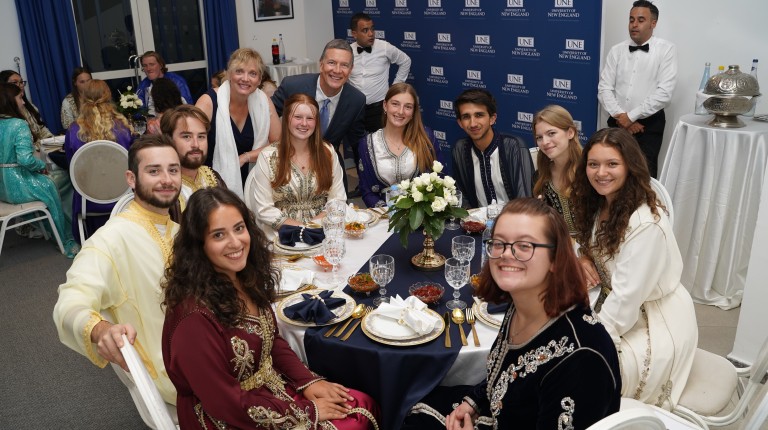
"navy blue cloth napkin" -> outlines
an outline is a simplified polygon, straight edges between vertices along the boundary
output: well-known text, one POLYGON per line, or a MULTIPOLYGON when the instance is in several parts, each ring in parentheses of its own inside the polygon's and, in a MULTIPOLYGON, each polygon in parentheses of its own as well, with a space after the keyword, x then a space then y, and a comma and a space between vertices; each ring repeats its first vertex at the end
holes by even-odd
POLYGON ((325 324, 337 316, 330 310, 346 304, 346 299, 337 297, 332 297, 332 291, 324 291, 316 295, 310 294, 302 294, 303 300, 295 304, 285 308, 284 312, 287 317, 294 320, 299 320, 307 322, 314 322, 318 324, 325 324))
POLYGON ((284 225, 279 228, 279 240, 281 244, 288 246, 294 246, 298 242, 302 242, 308 245, 313 245, 321 243, 324 240, 325 236, 322 228, 307 228, 298 226, 284 225))
POLYGON ((505 313, 509 305, 509 303, 505 303, 495 304, 489 303, 487 307, 488 314, 492 314, 505 313))

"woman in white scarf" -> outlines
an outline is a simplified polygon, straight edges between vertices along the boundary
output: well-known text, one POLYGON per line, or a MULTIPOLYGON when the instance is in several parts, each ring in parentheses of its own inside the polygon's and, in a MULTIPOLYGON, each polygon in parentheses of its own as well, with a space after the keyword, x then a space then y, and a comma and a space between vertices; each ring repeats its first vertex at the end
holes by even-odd
POLYGON ((227 69, 227 79, 219 88, 210 90, 199 99, 196 106, 202 109, 211 120, 212 124, 208 139, 209 147, 207 164, 220 174, 228 188, 243 198, 243 190, 242 186, 250 164, 255 163, 261 149, 269 143, 280 139, 280 122, 272 102, 258 87, 261 82, 262 72, 265 66, 259 54, 250 48, 241 48, 231 54, 227 69))

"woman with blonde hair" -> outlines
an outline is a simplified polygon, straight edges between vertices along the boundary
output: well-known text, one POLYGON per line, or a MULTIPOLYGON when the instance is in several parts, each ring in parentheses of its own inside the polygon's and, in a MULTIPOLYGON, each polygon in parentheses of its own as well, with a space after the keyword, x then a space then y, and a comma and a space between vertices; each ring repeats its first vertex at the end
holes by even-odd
POLYGON ((323 209, 327 201, 334 199, 347 200, 343 185, 343 172, 332 146, 323 141, 318 118, 318 105, 314 98, 298 92, 287 99, 282 120, 282 136, 279 142, 271 145, 263 150, 247 181, 253 181, 254 194, 248 198, 253 198, 254 204, 251 208, 262 225, 277 230, 283 225, 302 226, 312 221, 316 221, 324 216, 323 209))
POLYGON ((420 113, 418 97, 414 88, 406 83, 396 83, 390 87, 384 99, 382 120, 384 127, 360 139, 358 150, 360 157, 359 171, 360 175, 360 188, 363 200, 368 207, 378 207, 385 206, 384 193, 387 188, 406 179, 410 179, 422 173, 430 171, 433 162, 436 158, 435 137, 431 129, 424 126, 420 113))
POLYGON ((227 67, 227 78, 218 88, 210 89, 195 104, 211 119, 211 126, 208 136, 208 158, 205 164, 220 173, 226 185, 240 197, 244 197, 242 187, 248 174, 250 164, 256 162, 259 153, 264 146, 280 139, 280 122, 273 103, 259 88, 265 66, 260 55, 255 50, 248 48, 240 48, 231 54, 227 67))
POLYGON ((578 130, 570 113, 564 108, 558 105, 549 105, 535 114, 533 121, 534 138, 539 150, 537 158, 537 170, 538 178, 534 184, 533 195, 544 199, 547 204, 555 208, 564 218, 571 234, 575 234, 572 206, 570 199, 572 188, 581 154, 581 147, 578 135, 578 130))
MULTIPOLYGON (((116 142, 127 150, 132 142, 132 131, 127 119, 117 111, 113 103, 111 91, 105 81, 96 79, 90 81, 85 87, 81 101, 80 114, 75 122, 70 125, 65 136, 64 150, 69 164, 77 150, 90 142, 97 140, 106 140, 116 142)), ((80 239, 76 222, 78 215, 81 211, 82 197, 76 190, 73 195, 73 233, 82 243, 87 237, 80 239)), ((86 220, 86 234, 89 236, 107 221, 108 216, 88 216, 86 220)), ((87 202, 87 211, 92 212, 110 213, 114 204, 99 204, 87 202)))

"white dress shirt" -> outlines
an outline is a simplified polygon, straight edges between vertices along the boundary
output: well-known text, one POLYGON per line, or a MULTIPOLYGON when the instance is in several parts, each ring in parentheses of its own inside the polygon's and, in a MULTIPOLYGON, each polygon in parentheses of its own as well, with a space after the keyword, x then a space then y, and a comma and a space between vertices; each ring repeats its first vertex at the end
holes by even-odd
POLYGON ((636 45, 629 39, 612 47, 607 56, 598 86, 598 98, 603 108, 612 116, 625 112, 631 121, 648 117, 664 108, 670 103, 675 87, 678 68, 675 45, 655 36, 648 40, 649 52, 638 50, 631 53, 628 47, 636 45))
POLYGON ((354 57, 354 65, 349 77, 349 82, 366 96, 366 104, 371 104, 384 100, 390 85, 388 81, 390 64, 395 64, 399 66, 393 83, 405 82, 410 70, 411 60, 409 56, 398 48, 384 40, 375 39, 371 53, 365 51, 357 53, 358 42, 351 43, 354 57))
MULTIPOLYGON (((499 158, 499 151, 497 147, 490 155, 490 172, 492 172, 489 179, 493 185, 496 197, 497 203, 503 206, 510 198, 506 195, 506 191, 502 177, 499 158)), ((475 188, 477 191, 478 207, 486 207, 492 202, 488 202, 485 194, 482 176, 484 173, 483 165, 484 161, 479 158, 473 149, 472 154, 475 188)))

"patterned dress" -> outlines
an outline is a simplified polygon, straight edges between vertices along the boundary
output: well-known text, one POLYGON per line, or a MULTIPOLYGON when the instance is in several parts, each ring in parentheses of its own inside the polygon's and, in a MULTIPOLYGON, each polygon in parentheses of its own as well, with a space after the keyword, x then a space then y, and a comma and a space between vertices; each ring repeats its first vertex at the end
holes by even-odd
POLYGON ((180 427, 184 429, 200 428, 205 429, 245 428, 266 429, 366 429, 377 405, 366 394, 353 390, 349 393, 356 399, 348 403, 354 409, 344 420, 319 421, 316 405, 301 394, 302 390, 323 378, 307 369, 278 332, 274 315, 270 309, 262 309, 259 316, 248 315, 238 327, 224 327, 207 308, 195 304, 193 299, 188 299, 167 313, 163 331, 162 350, 167 373, 177 389, 177 409, 180 427))
POLYGON ((574 220, 573 206, 569 198, 557 191, 551 181, 548 181, 544 186, 542 193, 545 202, 556 210, 562 215, 568 227, 569 232, 573 237, 576 233, 576 230, 574 220))
POLYGON ((509 343, 509 323, 515 310, 514 305, 509 307, 500 331, 488 357, 486 380, 474 387, 467 386, 439 388, 413 407, 405 428, 444 428, 445 417, 464 399, 481 414, 476 423, 479 427, 498 429, 585 429, 602 418, 619 410, 621 383, 617 352, 604 328, 589 309, 575 307, 551 320, 526 343, 518 345, 509 343))
POLYGON ((45 162, 34 157, 31 133, 26 121, 15 118, 0 118, 0 200, 13 204, 20 204, 38 200, 44 202, 48 208, 65 249, 66 255, 72 258, 77 251, 78 247, 73 238, 69 222, 62 208, 62 204, 55 183, 48 177, 40 172, 45 169, 45 162))

